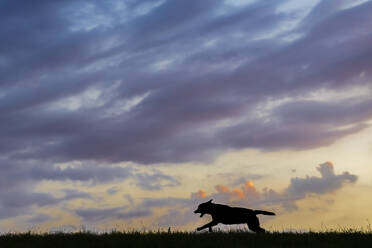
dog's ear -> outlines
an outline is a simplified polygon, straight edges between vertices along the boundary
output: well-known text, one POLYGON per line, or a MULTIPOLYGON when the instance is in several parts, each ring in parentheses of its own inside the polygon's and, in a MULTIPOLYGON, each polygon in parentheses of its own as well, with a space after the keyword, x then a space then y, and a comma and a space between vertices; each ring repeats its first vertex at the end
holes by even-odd
POLYGON ((210 203, 214 200, 212 199, 211 199, 207 202, 210 203))

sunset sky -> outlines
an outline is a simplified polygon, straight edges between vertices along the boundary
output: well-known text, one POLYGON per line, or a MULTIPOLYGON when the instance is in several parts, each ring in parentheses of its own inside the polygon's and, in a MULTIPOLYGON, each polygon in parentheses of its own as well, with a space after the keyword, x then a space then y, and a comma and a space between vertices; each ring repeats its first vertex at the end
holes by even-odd
POLYGON ((263 227, 269 230, 323 230, 336 227, 367 227, 372 217, 372 1, 350 0, 184 0, 112 0, 20 1, 4 0, 0 5, 0 232, 35 230, 78 230, 83 227, 94 230, 156 230, 170 227, 175 230, 193 230, 210 219, 193 213, 199 203, 212 199, 217 203, 276 212, 277 216, 261 216, 263 227))

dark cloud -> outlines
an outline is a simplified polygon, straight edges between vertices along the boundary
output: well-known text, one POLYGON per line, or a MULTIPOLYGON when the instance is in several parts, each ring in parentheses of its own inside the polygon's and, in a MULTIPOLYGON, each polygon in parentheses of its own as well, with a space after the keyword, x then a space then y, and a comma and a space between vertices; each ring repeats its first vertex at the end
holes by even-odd
POLYGON ((370 107, 372 103, 369 99, 349 99, 342 101, 295 101, 282 104, 278 107, 273 109, 269 114, 269 119, 263 118, 259 121, 256 120, 243 122, 225 129, 221 133, 220 139, 224 140, 230 147, 240 148, 249 147, 253 148, 258 147, 265 149, 301 149, 314 148, 329 145, 341 137, 354 133, 369 127, 365 122, 371 118, 372 112, 370 107))
POLYGON ((371 118, 371 112, 365 109, 370 105, 370 99, 361 99, 358 104, 343 100, 326 102, 327 108, 314 101, 295 102, 289 112, 285 111, 286 104, 268 112, 272 123, 257 117, 257 108, 270 99, 279 100, 287 97, 300 97, 320 89, 341 91, 352 83, 356 87, 366 85, 370 76, 371 61, 369 41, 371 37, 369 26, 371 3, 367 2, 350 8, 349 1, 343 1, 342 6, 321 2, 291 30, 279 31, 283 25, 299 17, 290 12, 278 11, 283 1, 260 1, 241 7, 233 7, 221 1, 188 1, 186 8, 184 3, 169 1, 160 2, 126 3, 123 9, 114 4, 95 1, 66 1, 62 3, 39 2, 34 4, 26 2, 11 3, 7 1, 2 9, 7 9, 3 16, 1 36, 6 38, 1 47, 0 69, 3 75, 0 111, 2 113, 0 151, 16 159, 49 159, 53 161, 96 160, 113 162, 130 161, 141 163, 176 162, 211 159, 226 149, 251 147, 265 149, 306 149, 330 144, 342 137, 359 131, 366 127, 363 122, 371 118), (311 116, 323 119, 312 119, 313 127, 303 124, 311 116), (340 119, 343 111, 354 113, 347 119, 340 119), (301 38, 287 41, 287 37, 301 33, 301 38), (307 117, 300 114, 303 108, 312 113, 307 117), (337 130, 346 123, 353 126, 345 130, 337 130), (302 128, 313 136, 303 135, 302 128), (256 137, 256 133, 266 133, 263 137, 256 137), (98 92, 96 96, 92 96, 91 90, 98 92), (242 116, 249 116, 248 120, 242 120, 242 116), (140 103, 132 105, 136 98, 140 103), (221 125, 224 121, 233 125, 221 125), (137 99, 147 94, 142 101, 137 99), (78 11, 86 8, 89 12, 78 11))
POLYGON ((320 126, 315 125, 311 126, 308 124, 302 125, 286 125, 287 123, 273 121, 268 123, 263 124, 255 121, 255 122, 240 124, 230 128, 221 133, 220 137, 229 147, 238 149, 247 148, 254 148, 258 147, 264 150, 268 150, 287 149, 298 150, 315 148, 330 145, 340 138, 350 134, 355 133, 369 126, 365 124, 360 124, 342 129, 335 128, 334 126, 320 126))
POLYGON ((331 127, 332 126, 338 126, 354 124, 356 122, 364 122, 368 120, 372 114, 371 105, 372 107, 372 99, 349 99, 344 101, 295 101, 288 104, 283 104, 274 110, 274 114, 279 116, 282 122, 286 122, 288 125, 296 123, 300 125, 323 125, 331 127))

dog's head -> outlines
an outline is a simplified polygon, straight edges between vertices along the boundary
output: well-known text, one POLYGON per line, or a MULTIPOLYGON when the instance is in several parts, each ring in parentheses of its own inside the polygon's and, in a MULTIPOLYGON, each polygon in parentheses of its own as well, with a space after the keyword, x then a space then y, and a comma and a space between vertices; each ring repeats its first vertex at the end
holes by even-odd
POLYGON ((207 202, 200 204, 196 210, 195 209, 194 213, 200 213, 200 217, 203 217, 204 214, 210 214, 214 204, 212 203, 212 199, 207 202))

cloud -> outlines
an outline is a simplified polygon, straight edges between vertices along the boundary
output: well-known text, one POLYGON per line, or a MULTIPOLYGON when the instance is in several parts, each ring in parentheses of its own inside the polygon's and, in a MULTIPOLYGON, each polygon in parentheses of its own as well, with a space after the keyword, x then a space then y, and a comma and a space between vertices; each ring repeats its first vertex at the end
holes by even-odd
POLYGON ((139 173, 134 176, 136 180, 136 185, 143 189, 152 191, 155 190, 160 190, 164 188, 165 187, 172 187, 180 185, 180 182, 175 178, 168 175, 166 175, 158 170, 154 170, 153 169, 152 174, 139 173))
POLYGON ((280 192, 269 188, 265 188, 261 191, 257 190, 252 181, 247 181, 241 186, 237 188, 230 188, 224 185, 217 185, 216 188, 217 192, 206 196, 207 198, 211 198, 221 202, 239 204, 256 207, 281 205, 285 210, 289 211, 297 209, 296 202, 312 194, 321 195, 341 189, 344 185, 349 183, 352 184, 356 182, 358 177, 348 172, 344 172, 340 174, 335 174, 333 164, 330 162, 326 162, 318 166, 317 169, 320 173, 320 177, 312 176, 313 177, 307 176, 303 178, 296 177, 291 179, 288 187, 280 192))
POLYGON ((225 202, 230 202, 239 201, 243 199, 248 199, 249 197, 249 201, 253 201, 258 200, 259 196, 259 193, 255 187, 252 181, 248 180, 249 181, 245 181, 243 185, 237 188, 232 189, 228 186, 219 184, 220 185, 216 185, 215 190, 216 188, 217 193, 211 195, 208 197, 225 202))
POLYGON ((314 123, 314 125, 307 123, 303 125, 292 123, 285 123, 288 121, 276 120, 275 119, 262 124, 262 122, 256 121, 241 123, 228 128, 220 133, 220 140, 224 141, 226 147, 237 149, 250 148, 259 148, 264 151, 281 150, 285 149, 296 150, 304 150, 328 146, 332 144, 337 140, 348 135, 356 133, 370 126, 367 124, 357 124, 344 128, 345 126, 341 125, 337 126, 329 125, 322 125, 322 123, 314 123))
POLYGON ((152 212, 147 210, 135 210, 123 211, 125 208, 109 208, 103 209, 91 208, 79 209, 75 210, 75 213, 80 217, 81 217, 84 222, 97 222, 109 219, 121 219, 126 220, 134 218, 146 217, 150 215, 151 215, 152 212))
POLYGON ((51 206, 67 201, 74 199, 90 199, 91 195, 87 193, 81 192, 74 190, 67 189, 63 190, 64 196, 60 197, 56 197, 52 194, 46 193, 33 192, 28 188, 20 188, 17 189, 0 190, 0 195, 1 199, 0 204, 0 219, 5 219, 27 214, 31 212, 37 207, 39 208, 47 206, 51 206))
POLYGON ((212 159, 227 149, 257 148, 262 149, 306 149, 329 145, 346 135, 355 133, 365 128, 364 122, 372 117, 370 111, 358 107, 370 105, 369 99, 363 99, 357 104, 341 100, 336 102, 331 99, 323 105, 328 105, 328 109, 322 109, 317 102, 303 101, 292 101, 293 105, 302 104, 303 108, 313 109, 323 120, 318 122, 337 123, 333 126, 316 125, 304 127, 301 119, 289 123, 284 120, 290 114, 300 117, 300 109, 285 114, 285 105, 267 113, 271 123, 256 116, 258 109, 270 99, 296 98, 321 89, 328 91, 342 91, 352 83, 355 87, 366 85, 370 77, 369 34, 368 30, 370 2, 343 8, 320 2, 307 17, 297 16, 290 12, 278 11, 283 3, 276 1, 255 2, 241 7, 231 6, 222 1, 191 1, 185 9, 183 4, 170 1, 147 3, 146 8, 140 4, 126 3, 121 7, 95 1, 89 3, 91 12, 81 13, 76 10, 87 7, 87 1, 74 2, 29 4, 24 2, 6 4, 1 36, 8 39, 0 48, 2 52, 0 67, 4 79, 1 84, 0 111, 5 119, 0 125, 0 151, 14 159, 47 159, 65 162, 77 160, 98 160, 112 163, 126 161, 150 164, 162 162, 180 162, 212 159), (295 17, 300 23, 294 28, 287 30, 280 28, 295 17), (126 20, 121 13, 133 8, 148 9, 144 13, 133 11, 126 20), (356 114, 346 120, 340 120, 342 110, 356 114), (302 37, 288 41, 285 37, 297 34, 300 29, 302 37), (148 95, 130 108, 127 102, 148 95), (353 126, 344 131, 336 130, 346 122, 353 126), (304 128, 315 135, 309 137, 300 132, 304 128), (98 93, 88 101, 81 100, 93 92, 98 93), (26 7, 30 11, 19 13, 20 6, 26 7), (28 34, 26 39, 19 39, 19 33, 28 34), (24 17, 33 28, 23 25, 24 17), (337 47, 328 45, 337 41, 337 47), (297 124, 302 124, 296 129, 292 128, 297 124), (334 110, 335 115, 326 115, 334 110), (265 136, 254 136, 265 132, 265 136), (163 69, 156 69, 160 63, 163 69), (248 120, 242 116, 251 116, 248 120))
POLYGON ((0 185, 16 187, 18 185, 30 184, 43 181, 72 181, 85 183, 93 185, 98 184, 110 183, 119 181, 132 180, 134 184, 140 188, 147 190, 160 190, 165 187, 171 187, 179 185, 178 179, 165 174, 159 170, 153 169, 146 170, 142 169, 140 170, 134 166, 123 166, 103 164, 103 165, 93 163, 75 164, 73 163, 65 166, 51 165, 48 163, 30 163, 22 164, 18 162, 11 161, 7 159, 1 160, 3 168, 3 172, 0 176, 0 185))
POLYGON ((121 167, 99 166, 87 166, 75 167, 67 167, 62 169, 57 167, 47 168, 49 167, 43 168, 30 168, 30 173, 28 173, 28 178, 31 178, 37 181, 40 180, 63 181, 68 180, 85 182, 83 181, 90 181, 93 183, 105 183, 120 180, 126 179, 132 175, 133 169, 129 167, 121 167))
POLYGON ((346 183, 355 183, 358 177, 347 172, 337 175, 335 173, 333 164, 330 162, 326 162, 322 164, 321 163, 317 169, 321 173, 321 177, 292 178, 289 186, 287 190, 288 194, 300 196, 305 195, 309 193, 322 194, 329 192, 335 191, 339 189, 346 183))
MULTIPOLYGON (((268 188, 260 190, 256 188, 252 181, 248 180, 243 184, 232 188, 222 184, 215 185, 215 192, 208 193, 203 190, 191 193, 190 198, 149 198, 145 199, 139 204, 138 208, 150 209, 165 208, 169 211, 157 219, 158 223, 165 227, 171 225, 182 226, 197 220, 192 213, 194 208, 202 202, 207 200, 212 199, 217 203, 239 206, 255 209, 260 209, 262 208, 272 210, 275 212, 290 212, 298 209, 297 202, 313 195, 324 195, 328 193, 335 192, 348 184, 354 184, 358 177, 348 172, 344 172, 340 174, 335 174, 332 162, 326 162, 319 165, 316 169, 320 172, 320 176, 307 176, 303 178, 297 177, 291 179, 288 186, 280 191, 268 188)), ((326 200, 330 203, 330 199, 326 200)))
MULTIPOLYGON (((4 159, 0 161, 2 166, 2 172, 0 175, 0 218, 11 218, 31 213, 36 207, 57 206, 63 202, 67 202, 76 199, 93 199, 94 195, 74 189, 71 189, 62 184, 59 189, 46 193, 40 191, 36 186, 41 182, 64 182, 68 181, 80 183, 88 187, 92 187, 98 184, 112 183, 118 181, 122 182, 126 180, 143 190, 149 190, 153 191, 160 190, 167 187, 173 187, 179 185, 178 180, 158 170, 149 170, 139 169, 133 166, 117 166, 89 164, 77 164, 65 166, 50 166, 48 163, 42 164, 29 163, 23 164, 4 159)), ((108 191, 109 195, 120 191, 116 188, 112 188, 108 191)))
POLYGON ((218 192, 223 193, 229 192, 229 190, 227 186, 223 185, 216 185, 216 187, 215 187, 218 192))
POLYGON ((200 189, 200 190, 191 194, 191 198, 206 198, 207 194, 206 191, 200 189))

